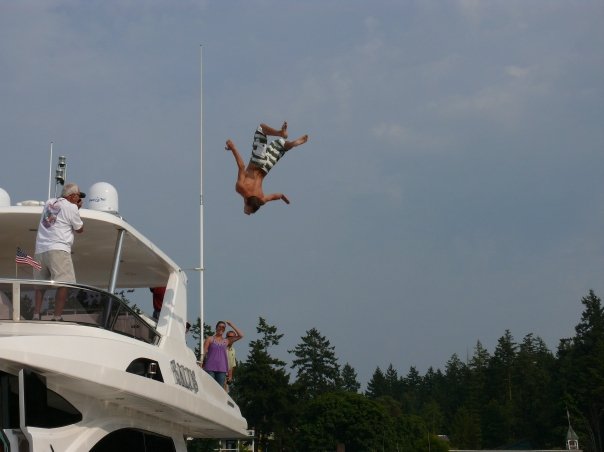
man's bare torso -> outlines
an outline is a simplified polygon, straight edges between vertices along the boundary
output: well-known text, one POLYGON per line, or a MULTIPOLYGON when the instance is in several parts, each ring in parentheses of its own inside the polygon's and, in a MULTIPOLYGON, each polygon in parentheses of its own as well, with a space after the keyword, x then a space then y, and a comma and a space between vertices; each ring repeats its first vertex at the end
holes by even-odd
POLYGON ((245 199, 254 196, 262 200, 264 199, 262 184, 265 174, 262 170, 253 164, 251 162, 238 176, 236 184, 236 191, 245 199))

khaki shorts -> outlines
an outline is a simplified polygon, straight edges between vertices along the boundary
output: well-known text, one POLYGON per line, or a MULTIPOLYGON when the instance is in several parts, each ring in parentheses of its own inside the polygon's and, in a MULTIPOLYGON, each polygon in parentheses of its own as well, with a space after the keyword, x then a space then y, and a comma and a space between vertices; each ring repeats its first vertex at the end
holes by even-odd
POLYGON ((35 259, 41 264, 41 270, 34 269, 34 279, 60 281, 74 283, 76 282, 74 269, 72 259, 70 253, 62 250, 51 250, 46 252, 40 253, 35 255, 35 259))

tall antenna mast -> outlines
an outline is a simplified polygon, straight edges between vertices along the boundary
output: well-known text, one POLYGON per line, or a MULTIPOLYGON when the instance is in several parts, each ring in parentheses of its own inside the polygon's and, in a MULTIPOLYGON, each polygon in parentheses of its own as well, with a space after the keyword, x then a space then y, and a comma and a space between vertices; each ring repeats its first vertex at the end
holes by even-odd
POLYGON ((50 145, 50 154, 49 173, 48 193, 47 199, 50 199, 51 195, 52 177, 52 168, 53 148, 53 142, 51 142, 50 145))
POLYGON ((200 278, 200 352, 200 361, 203 361, 204 324, 204 250, 203 246, 204 242, 203 230, 204 232, 203 203, 203 46, 200 46, 200 260, 199 264, 200 278))

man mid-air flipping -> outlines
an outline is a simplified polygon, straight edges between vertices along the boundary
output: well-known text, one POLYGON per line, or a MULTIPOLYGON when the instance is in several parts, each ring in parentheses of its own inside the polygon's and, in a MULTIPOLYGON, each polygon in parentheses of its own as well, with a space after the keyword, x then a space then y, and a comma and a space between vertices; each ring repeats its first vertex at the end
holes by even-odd
POLYGON ((244 213, 248 215, 255 213, 260 207, 270 201, 282 200, 289 205, 289 200, 283 193, 264 194, 262 184, 265 177, 277 162, 286 152, 295 147, 306 143, 309 135, 304 135, 292 141, 288 141, 287 122, 284 122, 280 130, 272 128, 265 124, 261 124, 257 129, 254 135, 252 153, 249 163, 246 167, 240 154, 231 140, 227 140, 225 150, 233 152, 238 168, 238 175, 235 189, 244 199, 244 213), (268 144, 267 136, 280 137, 268 144))

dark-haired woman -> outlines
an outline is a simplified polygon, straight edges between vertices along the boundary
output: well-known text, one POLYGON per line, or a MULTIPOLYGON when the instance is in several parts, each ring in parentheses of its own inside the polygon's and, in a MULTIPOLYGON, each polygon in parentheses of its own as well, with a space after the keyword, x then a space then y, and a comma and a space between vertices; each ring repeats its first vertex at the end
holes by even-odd
POLYGON ((225 386, 226 377, 228 370, 227 347, 243 337, 243 333, 230 321, 219 321, 216 325, 216 331, 214 335, 207 338, 204 342, 204 362, 203 369, 207 372, 219 383, 221 387, 225 386), (231 337, 226 337, 225 331, 227 323, 238 335, 231 337))

